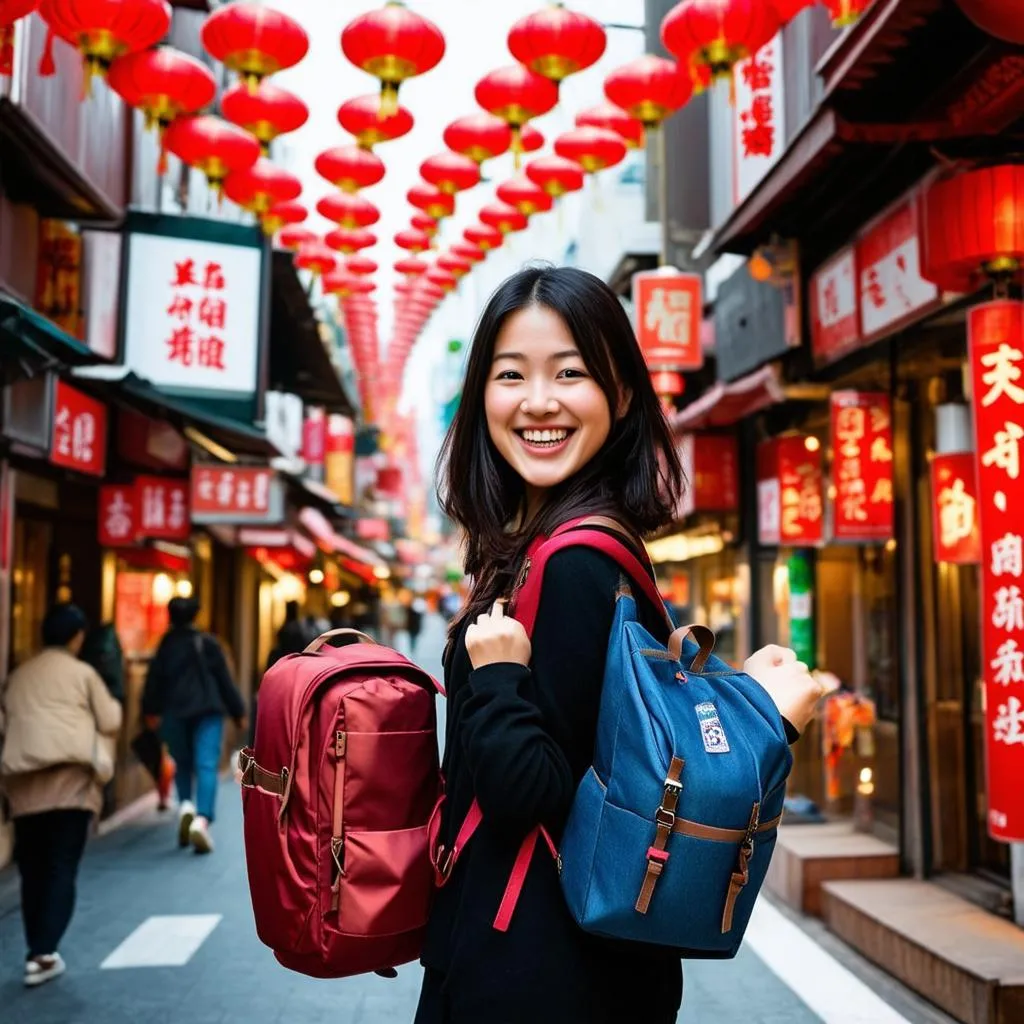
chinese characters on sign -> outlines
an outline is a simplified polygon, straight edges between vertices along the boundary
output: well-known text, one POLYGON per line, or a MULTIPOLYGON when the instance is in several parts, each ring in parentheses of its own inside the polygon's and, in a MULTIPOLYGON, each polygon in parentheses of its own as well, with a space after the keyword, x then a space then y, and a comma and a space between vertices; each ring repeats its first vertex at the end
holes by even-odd
POLYGON ((637 337, 650 369, 679 370, 698 370, 703 364, 700 330, 702 315, 702 281, 699 275, 681 273, 641 272, 633 275, 632 284, 637 337))
POLYGON ((734 103, 733 139, 735 170, 735 200, 738 205, 749 195, 780 157, 785 148, 782 37, 780 32, 751 57, 738 63, 734 71, 734 103))
POLYGON ((1024 735, 1024 534, 1020 514, 1024 499, 1020 446, 1024 435, 1024 303, 1004 300, 973 307, 968 314, 968 345, 972 376, 980 535, 982 551, 982 649, 985 695, 988 832, 994 839, 1009 842, 1024 841, 1024 735))
POLYGON ((100 545, 106 547, 128 547, 148 539, 183 542, 190 538, 191 524, 188 497, 188 484, 187 480, 152 476, 140 476, 131 484, 106 485, 100 488, 98 540, 100 545))
POLYGON ((118 547, 129 546, 135 543, 137 538, 136 497, 134 485, 105 485, 100 488, 98 542, 101 547, 118 547))
POLYGON ((54 400, 50 452, 50 463, 91 475, 103 477, 105 471, 107 436, 107 410, 103 404, 57 379, 54 388, 54 400))
POLYGON ((228 314, 226 282, 222 265, 208 260, 200 272, 193 258, 187 258, 175 264, 171 283, 171 300, 165 312, 171 321, 169 336, 164 341, 168 362, 179 362, 186 367, 194 365, 224 373, 230 369, 225 362, 225 343, 221 334, 227 328, 228 314))
POLYGON ((979 564, 981 560, 975 457, 970 451, 937 455, 932 459, 931 468, 933 504, 932 509, 935 561, 940 563, 979 564))
POLYGON ((824 515, 822 458, 820 448, 809 450, 805 436, 795 435, 772 439, 759 445, 757 451, 758 528, 760 544, 800 547, 818 546, 824 541, 824 515))
POLYGON ((815 359, 821 362, 831 361, 858 347, 860 333, 855 253, 852 247, 847 247, 821 267, 812 277, 809 284, 812 348, 815 359))
POLYGON ((735 436, 723 434, 686 434, 679 443, 679 452, 687 482, 677 514, 681 519, 695 512, 737 512, 739 504, 738 444, 735 436))
POLYGON ((833 455, 833 483, 836 489, 834 516, 834 538, 839 541, 869 542, 889 540, 894 533, 893 444, 890 401, 887 394, 841 391, 831 394, 831 440, 833 455))
POLYGON ((264 467, 207 466, 193 466, 192 477, 192 511, 195 522, 270 522, 278 518, 279 490, 274 471, 264 467))

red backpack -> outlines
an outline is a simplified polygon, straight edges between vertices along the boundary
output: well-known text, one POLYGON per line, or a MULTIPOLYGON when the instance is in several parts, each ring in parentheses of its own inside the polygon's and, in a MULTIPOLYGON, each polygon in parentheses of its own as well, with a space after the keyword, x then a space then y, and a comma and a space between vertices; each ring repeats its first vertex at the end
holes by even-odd
POLYGON ((246 861, 257 934, 285 967, 314 977, 335 978, 375 971, 383 972, 419 957, 433 886, 426 828, 441 791, 434 694, 443 691, 429 675, 398 653, 353 630, 336 630, 320 637, 302 653, 284 657, 266 672, 259 691, 254 747, 243 750, 240 757, 246 861), (355 634, 362 642, 337 649, 324 643, 337 634, 355 634))

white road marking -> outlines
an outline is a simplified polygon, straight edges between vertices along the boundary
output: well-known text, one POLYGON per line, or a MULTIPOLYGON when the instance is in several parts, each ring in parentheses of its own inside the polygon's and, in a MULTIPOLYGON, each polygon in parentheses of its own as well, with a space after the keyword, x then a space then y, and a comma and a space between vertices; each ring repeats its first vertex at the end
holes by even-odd
POLYGON ((151 916, 145 921, 114 950, 101 964, 101 969, 121 969, 128 968, 185 966, 223 918, 221 914, 200 915, 151 916))
POLYGON ((764 899, 759 899, 756 904, 745 938, 746 945, 826 1024, 910 1024, 907 1020, 821 947, 809 936, 764 899))

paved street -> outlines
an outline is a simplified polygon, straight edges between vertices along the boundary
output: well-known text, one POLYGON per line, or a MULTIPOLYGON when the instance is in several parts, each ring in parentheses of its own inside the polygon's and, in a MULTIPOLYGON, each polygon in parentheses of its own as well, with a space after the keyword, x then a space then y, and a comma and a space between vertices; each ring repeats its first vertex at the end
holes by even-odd
MULTIPOLYGON (((21 983, 22 937, 13 872, 0 873, 0 1019, 6 1024, 159 1024, 186 1019, 195 1024, 318 1022, 337 1024, 406 1024, 413 1016, 420 976, 417 965, 404 967, 395 982, 373 977, 321 983, 282 969, 254 935, 240 837, 240 803, 234 782, 223 783, 215 854, 202 859, 176 848, 172 816, 153 813, 92 842, 82 867, 77 913, 62 949, 68 964, 68 975, 39 990, 25 990, 21 983)), ((842 964, 830 954, 835 942, 805 933, 763 900, 749 931, 747 945, 735 963, 688 963, 682 1023, 699 1024, 714 1020, 740 1020, 748 1024, 938 1024, 945 1020, 899 992, 876 972, 840 953, 842 964)), ((435 670, 442 632, 441 620, 433 619, 421 640, 423 664, 435 670)))

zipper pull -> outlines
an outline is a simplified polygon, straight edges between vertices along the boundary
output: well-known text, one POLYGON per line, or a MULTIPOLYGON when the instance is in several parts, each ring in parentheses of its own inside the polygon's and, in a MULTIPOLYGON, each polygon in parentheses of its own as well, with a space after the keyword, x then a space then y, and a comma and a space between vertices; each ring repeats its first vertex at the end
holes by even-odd
POLYGON ((335 737, 335 750, 336 758, 340 760, 346 756, 347 744, 347 732, 338 730, 335 737))
POLYGON ((526 582, 531 568, 532 562, 531 558, 527 557, 524 561, 513 587, 513 591, 512 596, 514 597, 526 582))

